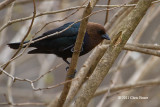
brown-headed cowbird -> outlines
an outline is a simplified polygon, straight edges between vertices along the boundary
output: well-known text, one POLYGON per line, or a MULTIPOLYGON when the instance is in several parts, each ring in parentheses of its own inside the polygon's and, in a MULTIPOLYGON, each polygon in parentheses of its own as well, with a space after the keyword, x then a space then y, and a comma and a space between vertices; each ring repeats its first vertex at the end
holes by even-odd
MULTIPOLYGON (((61 58, 68 64, 67 58, 73 57, 72 56, 73 50, 78 33, 79 28, 80 26, 80 22, 73 24, 70 28, 61 33, 58 34, 41 40, 30 44, 29 47, 33 47, 36 48, 28 52, 28 54, 54 54, 61 58)), ((90 21, 87 25, 87 27, 83 42, 82 47, 80 54, 80 56, 85 54, 92 50, 95 46, 96 46, 104 39, 110 40, 109 36, 107 35, 103 26, 99 24, 91 22, 90 21)), ((74 22, 72 22, 65 24, 58 28, 48 31, 44 33, 40 36, 32 40, 35 40, 48 35, 61 31, 66 28, 74 22)), ((8 44, 10 48, 14 49, 18 49, 20 45, 20 42, 16 43, 10 43, 8 44)), ((28 42, 30 41, 25 41, 24 44, 28 42)))

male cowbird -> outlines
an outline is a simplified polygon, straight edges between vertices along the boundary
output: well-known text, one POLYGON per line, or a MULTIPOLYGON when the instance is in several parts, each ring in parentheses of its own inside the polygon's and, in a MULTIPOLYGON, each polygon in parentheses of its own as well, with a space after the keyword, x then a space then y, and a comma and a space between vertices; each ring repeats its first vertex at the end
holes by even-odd
MULTIPOLYGON (((36 40, 40 38, 63 30, 69 26, 69 25, 74 24, 68 29, 63 32, 53 36, 46 38, 30 44, 29 47, 33 47, 36 48, 28 52, 28 54, 55 54, 59 57, 60 57, 68 64, 67 58, 73 57, 72 56, 73 50, 78 33, 79 28, 80 26, 80 22, 73 24, 73 21, 69 23, 67 23, 60 27, 46 32, 44 33, 40 36, 32 40, 36 40)), ((87 27, 83 42, 82 47, 80 54, 80 56, 85 54, 89 52, 90 51, 104 39, 110 40, 109 36, 107 35, 103 26, 99 24, 91 22, 90 21, 87 25, 87 27)), ((10 43, 8 44, 10 48, 14 49, 18 49, 20 45, 20 42, 16 43, 10 43)), ((29 42, 30 41, 25 41, 24 44, 29 42)))

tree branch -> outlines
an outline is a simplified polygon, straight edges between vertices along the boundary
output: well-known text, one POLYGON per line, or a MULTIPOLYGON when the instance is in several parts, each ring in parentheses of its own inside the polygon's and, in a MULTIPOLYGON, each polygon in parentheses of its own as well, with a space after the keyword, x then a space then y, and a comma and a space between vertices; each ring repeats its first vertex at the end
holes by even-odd
MULTIPOLYGON (((39 17, 44 15, 55 14, 63 12, 70 11, 76 9, 86 8, 86 5, 82 6, 77 6, 64 9, 53 11, 43 12, 36 15, 35 17, 39 17)), ((116 17, 117 17, 125 11, 123 10, 127 10, 125 9, 129 7, 134 7, 138 4, 124 4, 120 5, 96 5, 96 7, 105 8, 114 8, 118 7, 116 8, 127 7, 122 9, 121 9, 119 13, 119 14, 116 15, 116 17)), ((5 24, 0 28, 0 32, 8 26, 18 22, 20 22, 32 19, 32 16, 27 16, 29 17, 26 17, 18 19, 12 20, 5 24)), ((158 0, 153 2, 152 3, 152 4, 157 3, 159 3, 160 1, 158 0)), ((113 19, 112 22, 108 22, 111 23, 113 23, 113 19)), ((111 26, 107 27, 109 26, 106 27, 108 28, 111 26)), ((133 0, 135 1, 137 0, 133 0)), ((111 25, 113 24, 109 24, 111 25)))
POLYGON ((74 104, 74 106, 79 107, 87 107, 87 106, 89 102, 93 96, 96 90, 104 78, 107 74, 112 65, 116 59, 126 43, 133 32, 143 17, 150 6, 152 1, 153 0, 139 0, 139 1, 136 7, 127 17, 126 19, 122 21, 121 26, 118 32, 120 33, 114 37, 113 37, 110 45, 105 54, 101 59, 93 73, 89 78, 85 85, 84 85, 80 91, 79 95, 74 104), (84 103, 81 103, 82 102, 84 103))
MULTIPOLYGON (((106 13, 105 21, 104 23, 105 25, 108 21, 109 15, 109 10, 107 10, 106 13)), ((107 5, 110 5, 111 0, 108 0, 107 3, 107 5)))
MULTIPOLYGON (((66 80, 67 81, 71 79, 69 76, 74 74, 74 73, 76 69, 78 59, 80 52, 84 37, 85 34, 88 21, 88 18, 90 17, 88 17, 83 20, 81 22, 78 34, 74 48, 74 50, 71 61, 69 69, 67 73, 66 80)), ((58 100, 57 107, 62 107, 65 101, 69 91, 71 84, 71 82, 66 84, 65 83, 64 88, 58 100)), ((85 10, 84 11, 82 18, 86 17, 86 16, 90 15, 95 5, 98 1, 99 0, 91 0, 88 4, 85 10)))
MULTIPOLYGON (((124 85, 126 84, 122 85, 115 86, 111 88, 110 87, 110 92, 116 92, 121 90, 125 90, 137 88, 146 87, 151 86, 160 85, 160 80, 158 79, 154 79, 152 80, 147 80, 143 81, 133 84, 128 84, 124 85)), ((97 91, 94 95, 94 97, 101 95, 107 92, 108 90, 109 92, 109 88, 104 88, 97 90, 97 91)))
MULTIPOLYGON (((20 46, 16 52, 12 57, 11 60, 7 62, 5 66, 2 68, 4 69, 9 65, 11 61, 14 61, 12 59, 14 59, 18 53, 19 53, 23 46, 23 44, 25 40, 28 36, 32 28, 33 24, 36 14, 36 7, 35 0, 33 0, 33 4, 34 10, 32 20, 28 30, 26 34, 22 40, 20 44, 20 46)), ((1 75, 1 71, 0 73, 1 75)))

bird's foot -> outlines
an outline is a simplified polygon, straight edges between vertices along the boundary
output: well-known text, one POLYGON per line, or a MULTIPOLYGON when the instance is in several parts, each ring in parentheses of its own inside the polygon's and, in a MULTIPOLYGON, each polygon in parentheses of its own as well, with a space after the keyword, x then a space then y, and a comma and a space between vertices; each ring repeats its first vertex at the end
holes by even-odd
POLYGON ((68 71, 69 67, 68 65, 66 68, 66 71, 68 71))
POLYGON ((67 76, 67 77, 72 79, 73 78, 74 78, 77 71, 76 69, 73 74, 67 76))
MULTIPOLYGON (((77 71, 76 69, 73 74, 67 76, 67 77, 72 78, 74 78, 77 71)), ((68 71, 69 67, 66 67, 66 71, 68 71)))

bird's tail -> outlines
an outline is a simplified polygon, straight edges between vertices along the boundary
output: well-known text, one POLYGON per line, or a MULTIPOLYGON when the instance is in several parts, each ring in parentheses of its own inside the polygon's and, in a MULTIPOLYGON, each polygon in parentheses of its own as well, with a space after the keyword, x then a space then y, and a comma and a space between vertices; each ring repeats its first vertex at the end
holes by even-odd
POLYGON ((9 43, 8 46, 13 49, 18 49, 20 45, 20 43, 9 43))
MULTIPOLYGON (((7 44, 10 48, 14 49, 18 49, 20 46, 20 42, 16 42, 18 43, 11 43, 7 44)), ((28 42, 27 40, 25 43, 24 41, 24 44, 28 42)), ((22 47, 25 48, 25 46, 22 47)))

